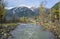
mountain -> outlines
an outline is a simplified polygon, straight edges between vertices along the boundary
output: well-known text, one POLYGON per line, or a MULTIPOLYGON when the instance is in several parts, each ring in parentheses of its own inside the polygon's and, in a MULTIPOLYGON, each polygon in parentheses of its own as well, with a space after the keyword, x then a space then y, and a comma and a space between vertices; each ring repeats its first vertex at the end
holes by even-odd
POLYGON ((40 14, 39 11, 39 7, 32 7, 30 8, 35 14, 33 15, 38 16, 40 14))
POLYGON ((30 9, 31 8, 26 7, 22 6, 24 7, 15 7, 7 11, 6 18, 7 19, 12 19, 15 15, 15 19, 16 17, 17 19, 24 16, 25 17, 30 17, 35 16, 35 12, 30 9))

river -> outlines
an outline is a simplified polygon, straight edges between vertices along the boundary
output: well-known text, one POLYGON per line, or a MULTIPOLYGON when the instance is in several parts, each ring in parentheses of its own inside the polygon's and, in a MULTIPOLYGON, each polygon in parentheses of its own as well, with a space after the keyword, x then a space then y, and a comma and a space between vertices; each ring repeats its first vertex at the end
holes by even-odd
POLYGON ((43 29, 43 27, 37 24, 25 24, 21 23, 16 27, 15 31, 14 29, 13 32, 11 32, 14 37, 15 38, 8 38, 11 39, 55 39, 51 36, 54 36, 47 30, 42 31, 43 29))

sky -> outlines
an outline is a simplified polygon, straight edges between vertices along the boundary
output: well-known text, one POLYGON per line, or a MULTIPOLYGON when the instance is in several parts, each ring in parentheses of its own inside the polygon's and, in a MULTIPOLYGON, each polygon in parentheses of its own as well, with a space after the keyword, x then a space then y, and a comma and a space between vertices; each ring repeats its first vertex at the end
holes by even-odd
POLYGON ((58 2, 60 1, 60 0, 46 0, 46 3, 45 1, 44 3, 45 0, 5 0, 7 4, 7 7, 13 7, 22 6, 26 6, 31 7, 31 6, 35 7, 39 7, 41 3, 43 3, 45 7, 50 8, 58 2))

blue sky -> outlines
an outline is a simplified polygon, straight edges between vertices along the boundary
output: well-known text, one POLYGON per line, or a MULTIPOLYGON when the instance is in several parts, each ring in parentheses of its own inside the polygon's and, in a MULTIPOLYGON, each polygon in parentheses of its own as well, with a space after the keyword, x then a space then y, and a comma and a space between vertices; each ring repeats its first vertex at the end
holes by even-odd
MULTIPOLYGON (((7 7, 14 7, 22 5, 29 6, 31 6, 38 7, 41 3, 43 1, 45 0, 6 0, 7 4, 7 7)), ((50 8, 58 2, 60 1, 60 0, 46 0, 46 2, 45 6, 48 8, 50 8)))

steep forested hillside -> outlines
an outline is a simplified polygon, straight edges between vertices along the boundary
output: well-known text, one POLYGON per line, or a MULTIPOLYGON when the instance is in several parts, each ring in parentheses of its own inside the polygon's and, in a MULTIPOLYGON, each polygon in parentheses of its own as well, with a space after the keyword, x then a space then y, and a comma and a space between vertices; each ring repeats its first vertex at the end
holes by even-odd
POLYGON ((57 9, 59 9, 60 3, 60 2, 56 3, 52 8, 57 9))

